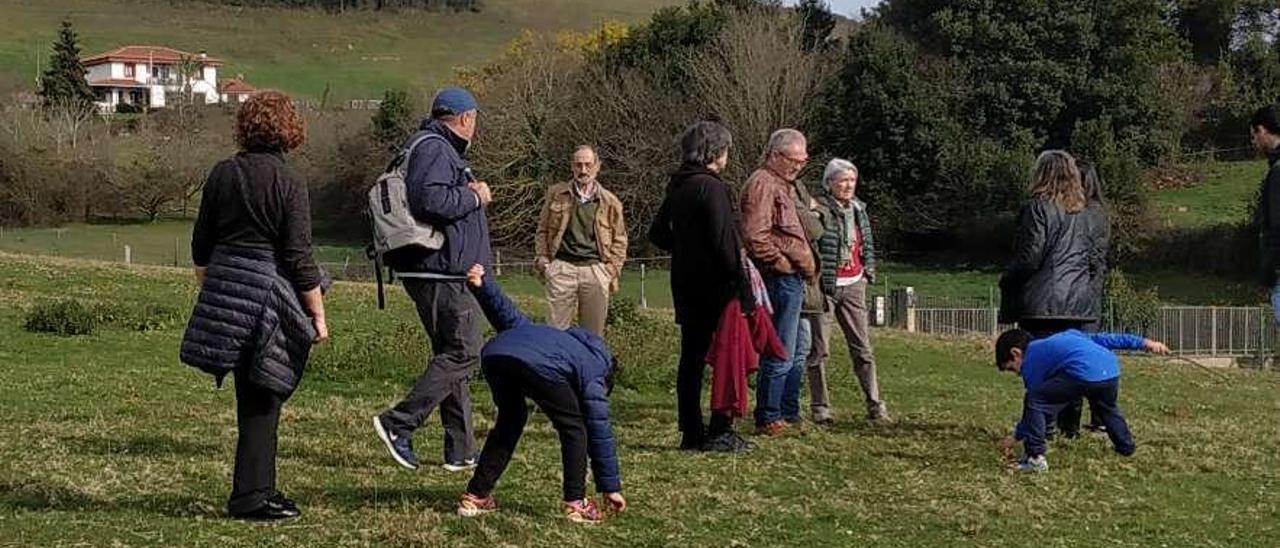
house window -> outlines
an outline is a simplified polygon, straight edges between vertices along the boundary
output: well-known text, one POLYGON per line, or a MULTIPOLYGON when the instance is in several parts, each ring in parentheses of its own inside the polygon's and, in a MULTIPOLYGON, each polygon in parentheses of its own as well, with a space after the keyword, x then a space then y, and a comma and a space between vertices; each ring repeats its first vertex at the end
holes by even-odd
POLYGON ((135 63, 125 63, 124 66, 124 77, 131 78, 135 77, 135 63))

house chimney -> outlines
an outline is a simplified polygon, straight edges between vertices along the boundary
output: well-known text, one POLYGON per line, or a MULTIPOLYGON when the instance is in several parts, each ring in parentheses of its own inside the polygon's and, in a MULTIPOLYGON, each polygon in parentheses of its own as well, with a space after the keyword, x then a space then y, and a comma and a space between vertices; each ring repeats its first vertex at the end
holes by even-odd
POLYGON ((202 61, 203 60, 207 59, 207 51, 205 50, 200 50, 199 53, 199 57, 202 61))

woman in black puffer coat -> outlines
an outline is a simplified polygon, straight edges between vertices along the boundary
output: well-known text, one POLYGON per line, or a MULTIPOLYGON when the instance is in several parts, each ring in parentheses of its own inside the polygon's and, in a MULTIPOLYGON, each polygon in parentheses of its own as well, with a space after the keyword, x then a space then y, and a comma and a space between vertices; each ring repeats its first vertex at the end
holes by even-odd
POLYGON ((201 290, 181 347, 182 361, 215 375, 220 383, 226 374, 234 374, 238 438, 228 512, 235 518, 266 520, 289 518, 301 515, 296 505, 275 488, 277 431, 282 406, 299 384, 312 343, 327 340, 328 332, 322 294, 326 280, 313 258, 309 199, 306 184, 291 173, 283 155, 302 144, 305 135, 302 120, 288 95, 275 91, 264 91, 251 96, 237 112, 236 139, 242 149, 236 155, 217 164, 208 175, 192 237, 192 252, 195 274, 201 290))

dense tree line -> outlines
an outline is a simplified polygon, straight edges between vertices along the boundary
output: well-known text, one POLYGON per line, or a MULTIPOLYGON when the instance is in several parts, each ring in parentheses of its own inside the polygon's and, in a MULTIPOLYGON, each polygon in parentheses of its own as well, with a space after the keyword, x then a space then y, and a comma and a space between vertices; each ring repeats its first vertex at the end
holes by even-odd
POLYGON ((379 11, 387 9, 422 9, 440 11, 482 11, 483 0, 169 0, 173 3, 194 3, 198 2, 250 7, 277 7, 321 9, 340 12, 350 10, 370 10, 379 11))
MULTIPOLYGON (((740 184, 755 164, 770 130, 794 126, 812 136, 808 184, 817 185, 822 161, 834 156, 849 158, 863 169, 859 194, 872 205, 885 251, 948 249, 972 258, 1002 256, 1005 229, 1022 197, 1030 163, 1039 150, 1063 147, 1100 165, 1113 207, 1117 248, 1123 254, 1152 249, 1146 203, 1152 170, 1176 170, 1187 151, 1247 146, 1246 118, 1257 106, 1280 97, 1280 45, 1276 10, 1260 0, 973 0, 890 0, 857 24, 838 21, 820 0, 805 0, 793 9, 757 0, 704 0, 660 10, 636 26, 609 24, 587 34, 522 35, 499 60, 462 71, 458 77, 481 96, 484 128, 473 153, 477 171, 496 191, 494 231, 500 244, 525 248, 545 185, 567 176, 567 155, 580 143, 595 143, 606 166, 601 179, 623 199, 632 227, 646 227, 677 157, 675 139, 690 121, 707 118, 721 120, 735 133, 734 156, 727 179, 740 184)), ((350 234, 362 234, 361 198, 373 176, 425 112, 403 92, 389 91, 378 114, 314 112, 310 143, 300 151, 298 165, 312 183, 317 220, 348 224, 350 234)), ((31 168, 17 139, 0 164, 0 179, 31 168)), ((0 213, 13 222, 11 201, 0 195, 0 213)), ((127 162, 103 177, 130 174, 127 162)), ((43 222, 39 215, 26 214, 21 222, 43 222)), ((370 0, 342 5, 377 8, 370 0)), ((1188 245, 1215 240, 1195 236, 1188 245)))

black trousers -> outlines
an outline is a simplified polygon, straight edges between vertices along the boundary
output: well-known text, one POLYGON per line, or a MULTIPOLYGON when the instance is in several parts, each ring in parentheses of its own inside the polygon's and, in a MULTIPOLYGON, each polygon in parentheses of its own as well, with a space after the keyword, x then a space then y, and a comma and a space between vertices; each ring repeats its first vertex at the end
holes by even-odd
POLYGON ((283 400, 273 392, 251 382, 247 371, 244 367, 234 370, 234 382, 236 398, 238 439, 235 459, 232 491, 228 504, 228 512, 234 515, 256 510, 275 493, 277 440, 277 431, 283 400))
POLYGON ((1022 420, 1025 436, 1024 445, 1027 456, 1037 456, 1045 454, 1047 422, 1058 415, 1067 406, 1084 398, 1089 400, 1091 408, 1100 421, 1107 427, 1107 433, 1117 453, 1127 456, 1133 454, 1136 448, 1125 420, 1118 406, 1119 379, 1099 382, 1083 382, 1064 375, 1057 375, 1046 380, 1025 396, 1022 420))
POLYGON ((679 429, 682 433, 682 446, 691 447, 700 446, 706 437, 712 437, 730 429, 732 421, 729 416, 713 415, 709 429, 703 422, 702 401, 705 373, 707 366, 706 360, 718 323, 718 318, 707 317, 698 319, 686 319, 680 325, 681 332, 680 351, 676 383, 678 422, 679 429))
POLYGON ((467 487, 469 493, 480 496, 489 496, 508 465, 528 420, 527 398, 532 400, 550 420, 559 437, 563 472, 563 501, 574 501, 584 499, 586 492, 586 477, 588 461, 588 441, 585 421, 577 393, 570 385, 550 382, 529 369, 524 363, 510 358, 494 357, 485 360, 482 367, 497 409, 496 421, 486 440, 475 472, 467 487))
POLYGON ((438 407, 444 431, 444 462, 457 462, 472 456, 476 450, 472 424, 468 380, 478 363, 481 343, 479 307, 463 282, 403 279, 403 285, 415 304, 433 354, 426 368, 405 398, 382 416, 397 434, 410 436, 420 427, 432 410, 438 407))

